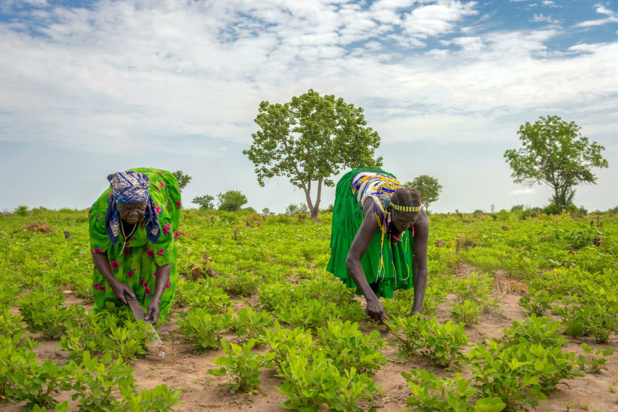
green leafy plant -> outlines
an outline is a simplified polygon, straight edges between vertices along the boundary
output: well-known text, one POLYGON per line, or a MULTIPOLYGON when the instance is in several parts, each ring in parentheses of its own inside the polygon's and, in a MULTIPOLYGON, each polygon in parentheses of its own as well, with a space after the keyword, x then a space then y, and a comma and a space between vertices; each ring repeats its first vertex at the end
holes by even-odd
POLYGON ((289 324, 292 327, 302 327, 314 329, 330 320, 341 319, 359 320, 362 316, 359 306, 353 305, 339 306, 332 302, 325 302, 319 298, 319 300, 304 298, 295 302, 291 302, 287 305, 283 307, 278 307, 275 314, 280 322, 289 324))
POLYGON ((578 358, 579 360, 580 369, 585 372, 592 373, 597 373, 604 369, 607 370, 607 366, 606 365, 607 361, 606 357, 612 355, 615 351, 611 348, 607 348, 603 350, 599 349, 593 351, 591 347, 583 343, 581 347, 585 354, 580 354, 578 358))
MULTIPOLYGON (((378 388, 370 377, 365 374, 358 374, 355 368, 348 370, 341 370, 324 351, 316 351, 310 358, 302 354, 296 353, 291 353, 287 364, 283 366, 278 373, 284 380, 281 386, 277 388, 288 400, 280 405, 287 409, 306 411, 317 411, 322 404, 327 404, 330 411, 344 411, 361 412, 367 410, 359 407, 360 403, 372 402, 374 396, 380 393, 378 388)), ((375 412, 375 408, 367 409, 375 412)))
POLYGON ((427 411, 462 412, 498 412, 505 409, 506 405, 499 397, 482 397, 472 401, 478 396, 477 389, 471 383, 472 379, 464 379, 459 373, 453 378, 438 378, 432 373, 423 369, 410 370, 410 374, 402 371, 402 375, 408 383, 413 395, 406 399, 406 403, 412 410, 427 411))
POLYGON ((451 314, 452 319, 456 322, 461 322, 468 326, 479 324, 478 319, 483 313, 476 302, 466 300, 462 303, 456 302, 452 305, 451 314))
POLYGON ((126 406, 125 410, 145 412, 169 412, 174 410, 173 407, 179 404, 182 391, 178 390, 173 390, 164 384, 157 386, 151 390, 147 389, 144 389, 139 393, 128 394, 130 393, 123 394, 124 398, 124 406, 126 406))
POLYGON ((222 356, 212 360, 215 365, 222 366, 218 369, 209 369, 208 373, 214 376, 219 376, 230 375, 230 392, 234 392, 238 391, 247 393, 256 392, 261 382, 258 378, 261 374, 260 368, 268 366, 272 366, 272 360, 276 354, 269 352, 263 355, 251 351, 256 342, 253 338, 240 346, 224 341, 222 342, 224 352, 229 356, 222 356))
POLYGON ((213 314, 222 313, 231 305, 231 301, 229 297, 222 288, 216 287, 210 287, 207 289, 203 289, 187 299, 187 306, 202 308, 213 314))
POLYGON ((233 295, 247 297, 253 295, 257 290, 261 280, 260 277, 251 273, 243 272, 236 272, 228 277, 224 278, 222 285, 224 287, 225 291, 233 295))
POLYGON ((6 389, 7 395, 19 401, 26 401, 26 408, 31 408, 35 405, 46 408, 56 407, 57 402, 52 396, 63 390, 68 390, 70 387, 68 376, 64 373, 63 369, 50 359, 46 359, 40 366, 37 360, 25 358, 20 358, 16 366, 9 377, 12 387, 6 389))
POLYGON ((57 338, 65 332, 67 328, 66 324, 75 322, 84 317, 85 310, 82 306, 72 305, 68 307, 60 306, 65 299, 63 295, 56 295, 43 292, 33 292, 25 295, 17 302, 17 306, 24 320, 32 331, 41 331, 44 338, 49 339, 57 338))
POLYGON ((580 303, 581 303, 581 299, 575 295, 567 297, 561 297, 559 305, 553 305, 553 312, 562 318, 562 322, 565 334, 575 337, 582 336, 587 333, 587 326, 580 303))
POLYGON ((140 320, 126 321, 125 325, 112 328, 108 337, 113 348, 109 351, 115 356, 125 361, 135 358, 144 357, 147 351, 146 346, 148 335, 150 330, 146 323, 140 320))
POLYGON ((253 311, 249 306, 237 312, 237 317, 235 320, 235 328, 237 336, 241 337, 244 341, 255 340, 258 345, 262 343, 264 334, 266 329, 274 326, 274 318, 270 313, 258 311, 258 312, 253 311))
POLYGON ((474 272, 467 276, 459 280, 453 285, 454 292, 457 296, 458 301, 462 304, 467 301, 473 302, 477 304, 481 311, 486 312, 496 311, 499 307, 499 300, 489 297, 493 290, 493 279, 487 274, 474 272))
POLYGON ((32 324, 31 322, 31 327, 35 330, 41 331, 43 339, 57 339, 65 333, 69 325, 77 323, 83 319, 85 315, 84 307, 73 304, 67 307, 61 306, 49 307, 45 310, 40 312, 35 312, 31 314, 32 324))
POLYGON ((134 393, 134 384, 135 380, 132 374, 131 367, 119 358, 112 362, 112 355, 109 351, 100 359, 91 356, 89 352, 84 352, 80 365, 71 360, 66 366, 66 370, 73 382, 72 389, 76 392, 72 397, 72 401, 79 400, 79 409, 88 411, 103 410, 113 410, 120 406, 120 401, 115 396, 119 389, 124 398, 134 393))
POLYGON ((393 318, 391 328, 400 346, 400 354, 406 357, 413 355, 419 351, 437 365, 445 368, 450 367, 460 367, 464 357, 462 349, 468 346, 468 337, 464 331, 464 324, 455 324, 449 321, 443 324, 439 323, 435 318, 425 319, 417 315, 409 318, 393 318))
POLYGON ((586 326, 586 333, 593 335, 597 343, 608 343, 612 333, 618 332, 618 321, 616 318, 616 314, 618 311, 618 306, 616 302, 605 302, 604 304, 598 303, 589 303, 580 308, 581 317, 584 319, 586 326))
POLYGON ((533 314, 524 322, 514 321, 511 327, 504 330, 504 340, 507 344, 512 345, 528 343, 541 345, 545 347, 560 347, 569 342, 569 341, 556 332, 562 328, 561 323, 552 321, 550 317, 538 317, 533 314))
POLYGON ((22 334, 18 334, 13 336, 0 335, 0 397, 7 399, 12 399, 14 386, 10 378, 15 372, 19 364, 27 365, 36 361, 36 355, 32 350, 36 345, 31 339, 25 339, 22 343, 22 334))
POLYGON ((179 332, 184 336, 185 341, 195 344, 192 349, 199 353, 204 353, 211 349, 216 349, 221 347, 221 333, 227 329, 229 324, 228 317, 219 314, 213 315, 203 308, 191 308, 178 319, 179 332))
POLYGON ((12 337, 17 335, 21 335, 25 331, 25 327, 22 316, 12 314, 9 307, 5 307, 0 310, 0 335, 12 337))
POLYGON ((528 406, 536 407, 540 400, 546 399, 541 386, 539 373, 535 370, 534 359, 525 345, 505 346, 499 341, 493 340, 483 344, 479 344, 471 350, 468 356, 469 360, 468 366, 474 375, 475 386, 479 388, 482 397, 492 398, 498 396, 506 405, 506 410, 514 410, 528 406))
POLYGON ((571 380, 578 376, 583 376, 582 373, 575 371, 574 367, 578 362, 573 360, 576 354, 572 352, 563 353, 560 347, 546 347, 536 344, 521 344, 525 347, 527 347, 534 359, 534 365, 535 369, 540 375, 539 383, 544 393, 547 394, 553 392, 559 383, 567 385, 565 380, 571 380))
POLYGON ((291 352, 302 354, 307 357, 312 353, 314 341, 310 331, 302 328, 289 329, 281 327, 279 323, 275 321, 274 329, 268 329, 265 331, 264 340, 270 346, 271 350, 275 355, 273 359, 276 364, 281 368, 286 364, 291 352))
POLYGON ((19 334, 12 337, 0 336, 0 396, 11 401, 26 401, 25 408, 30 409, 36 406, 47 408, 55 407, 57 403, 53 396, 61 391, 70 389, 68 376, 64 372, 56 363, 48 359, 39 363, 33 350, 36 345, 33 341, 27 338, 22 340, 22 336, 19 334))
POLYGON ((528 290, 529 296, 525 295, 520 298, 519 305, 526 309, 528 315, 543 316, 551 308, 553 303, 561 297, 557 294, 551 294, 546 290, 538 290, 532 286, 528 290))
POLYGON ((378 370, 387 363, 387 358, 379 351, 385 346, 385 340, 380 338, 379 332, 376 329, 365 336, 358 328, 358 324, 347 321, 345 323, 339 320, 328 322, 326 328, 317 328, 317 333, 320 339, 319 343, 327 355, 331 357, 336 364, 347 370, 353 368, 360 373, 373 373, 378 370))

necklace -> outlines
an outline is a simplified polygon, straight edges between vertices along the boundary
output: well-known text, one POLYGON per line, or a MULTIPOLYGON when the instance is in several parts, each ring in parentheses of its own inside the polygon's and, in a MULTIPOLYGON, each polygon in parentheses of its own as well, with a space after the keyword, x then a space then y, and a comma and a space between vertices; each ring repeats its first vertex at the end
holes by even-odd
POLYGON ((127 237, 124 232, 124 226, 123 221, 121 221, 120 228, 121 228, 121 232, 124 238, 124 241, 123 246, 120 253, 121 255, 125 252, 124 251, 129 239, 134 233, 138 225, 137 222, 134 226, 133 224, 133 228, 131 232, 127 237))

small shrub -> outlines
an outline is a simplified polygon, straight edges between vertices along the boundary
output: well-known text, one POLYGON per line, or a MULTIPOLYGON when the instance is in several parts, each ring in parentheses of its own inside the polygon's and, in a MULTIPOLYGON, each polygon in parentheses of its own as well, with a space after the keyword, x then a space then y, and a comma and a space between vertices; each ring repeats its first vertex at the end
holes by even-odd
POLYGON ((334 360, 335 364, 346 370, 353 368, 360 373, 373 373, 378 370, 387 363, 387 358, 379 351, 385 346, 385 340, 380 338, 380 334, 377 330, 371 331, 368 335, 364 335, 358 328, 358 324, 347 321, 345 323, 338 320, 327 322, 327 327, 323 328, 318 328, 317 333, 320 339, 320 344, 323 348, 326 354, 334 360))
POLYGON ((472 379, 469 380, 462 378, 461 374, 456 374, 455 378, 438 378, 432 373, 423 369, 410 370, 410 374, 402 371, 402 375, 408 383, 413 395, 406 400, 406 404, 412 409, 408 410, 475 412, 479 411, 490 412, 498 412, 503 410, 506 405, 499 397, 479 398, 473 404, 473 400, 477 395, 477 389, 471 383, 472 379))
POLYGON ((358 405, 362 402, 372 402, 374 396, 380 393, 378 388, 370 377, 364 374, 358 374, 355 368, 348 370, 341 370, 322 350, 312 354, 311 359, 307 356, 296 354, 291 354, 288 363, 280 370, 279 374, 284 380, 281 386, 277 388, 288 400, 280 405, 287 409, 306 411, 316 411, 324 404, 328 405, 330 411, 340 411, 361 412, 365 410, 358 405))
POLYGON ((300 328, 290 329, 282 328, 278 322, 275 322, 274 330, 268 328, 265 332, 264 341, 268 344, 275 355, 274 360, 280 369, 288 361, 289 357, 292 352, 301 354, 308 357, 312 351, 314 342, 310 331, 305 329, 300 328))
POLYGON ((263 337, 267 329, 274 326, 275 321, 272 315, 266 312, 256 312, 249 307, 237 311, 237 317, 235 320, 235 328, 237 336, 241 337, 244 341, 255 340, 257 345, 260 345, 264 342, 263 337))
POLYGON ((532 314, 529 319, 524 322, 514 321, 511 327, 504 330, 504 340, 507 344, 512 345, 523 344, 528 343, 541 345, 545 347, 560 347, 569 342, 569 341, 556 332, 562 328, 561 323, 552 321, 549 317, 538 317, 532 314))
POLYGON ((528 315, 544 316, 546 312, 550 309, 554 301, 559 299, 561 295, 555 294, 551 294, 544 290, 538 290, 535 288, 531 287, 527 290, 530 296, 523 296, 520 300, 519 305, 526 309, 528 315))
POLYGON ((251 351, 257 341, 250 340, 241 346, 224 341, 222 342, 224 351, 228 356, 222 356, 213 360, 214 364, 222 367, 218 369, 209 369, 208 373, 215 376, 220 376, 229 375, 230 379, 229 386, 232 393, 238 391, 246 393, 256 392, 261 382, 258 377, 261 375, 260 368, 272 365, 272 361, 275 355, 271 352, 261 355, 251 351))
POLYGON ((178 319, 179 331, 183 336, 186 342, 195 344, 192 349, 198 353, 204 353, 211 349, 216 349, 221 347, 221 333, 227 329, 229 321, 227 316, 223 315, 212 315, 206 309, 200 308, 191 308, 178 319))
POLYGON ((460 322, 464 323, 467 327, 473 325, 479 324, 477 319, 483 314, 477 303, 473 302, 467 300, 462 303, 456 302, 453 305, 451 312, 451 318, 456 322, 460 322))
POLYGON ((590 373, 597 373, 604 369, 607 370, 606 362, 607 363, 606 357, 612 355, 615 351, 611 348, 607 348, 604 350, 599 349, 595 351, 590 347, 584 343, 581 346, 586 355, 582 354, 578 357, 579 361, 580 369, 585 372, 590 373))
POLYGON ((451 367, 460 367, 464 357, 462 349, 468 346, 468 337, 464 331, 464 324, 456 324, 449 322, 441 324, 434 318, 426 320, 417 315, 409 318, 394 318, 391 324, 391 328, 400 346, 400 355, 407 357, 413 355, 418 351, 429 358, 435 364, 444 368, 451 367), (403 334, 403 338, 399 333, 403 334))

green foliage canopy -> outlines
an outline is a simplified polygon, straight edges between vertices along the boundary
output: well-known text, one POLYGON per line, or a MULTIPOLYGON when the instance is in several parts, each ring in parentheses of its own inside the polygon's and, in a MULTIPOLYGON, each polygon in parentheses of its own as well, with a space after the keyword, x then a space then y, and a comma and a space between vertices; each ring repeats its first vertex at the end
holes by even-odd
POLYGON ((322 184, 332 187, 335 183, 330 179, 344 168, 369 167, 381 167, 382 157, 374 158, 374 152, 379 147, 380 139, 379 134, 368 127, 361 108, 347 103, 341 98, 336 99, 334 95, 321 96, 316 92, 310 89, 306 94, 292 98, 291 102, 283 104, 271 104, 266 101, 261 102, 258 115, 255 120, 260 129, 252 135, 253 143, 249 149, 242 152, 254 163, 258 182, 263 187, 265 179, 280 176, 288 177, 293 185, 304 190, 312 219, 317 220, 322 184), (317 182, 317 196, 314 203, 311 198, 312 182, 317 182))
POLYGON ((214 197, 210 195, 202 195, 204 196, 199 196, 195 197, 192 201, 192 203, 199 205, 201 209, 211 210, 215 208, 214 205, 214 197))
POLYGON ((244 204, 248 203, 246 196, 239 191, 233 190, 229 190, 224 193, 219 193, 217 196, 219 204, 219 210, 228 211, 237 211, 241 209, 244 204))
POLYGON ((179 187, 179 191, 182 192, 182 191, 192 179, 192 177, 188 175, 183 173, 181 170, 178 170, 172 173, 176 178, 178 182, 179 187))
POLYGON ((520 126, 518 133, 522 146, 519 150, 507 150, 504 154, 505 159, 513 171, 511 175, 516 183, 535 184, 546 184, 554 190, 554 194, 550 199, 553 204, 561 208, 565 208, 572 203, 575 192, 574 186, 583 183, 589 183, 596 184, 596 177, 591 171, 592 167, 607 168, 609 163, 602 157, 601 153, 605 148, 595 142, 590 142, 588 137, 581 135, 579 126, 573 122, 565 122, 558 116, 541 116, 539 120, 532 124, 528 122, 520 126))
POLYGON ((404 183, 404 186, 416 188, 421 194, 421 199, 426 210, 430 210, 429 209, 430 204, 438 200, 440 194, 443 186, 438 183, 438 179, 427 175, 422 175, 415 178, 410 182, 404 183))

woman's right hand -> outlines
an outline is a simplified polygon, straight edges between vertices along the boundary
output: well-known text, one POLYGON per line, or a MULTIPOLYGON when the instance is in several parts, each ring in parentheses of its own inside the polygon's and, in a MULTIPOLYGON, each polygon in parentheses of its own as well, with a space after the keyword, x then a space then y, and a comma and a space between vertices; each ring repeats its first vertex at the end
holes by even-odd
POLYGON ((112 285, 112 289, 116 298, 117 299, 124 304, 127 305, 128 303, 125 297, 125 293, 132 298, 136 298, 136 297, 130 286, 125 283, 117 282, 112 285))
POLYGON ((371 299, 367 301, 367 308, 366 313, 369 318, 373 320, 382 322, 386 319, 385 310, 383 306, 378 299, 371 299))

